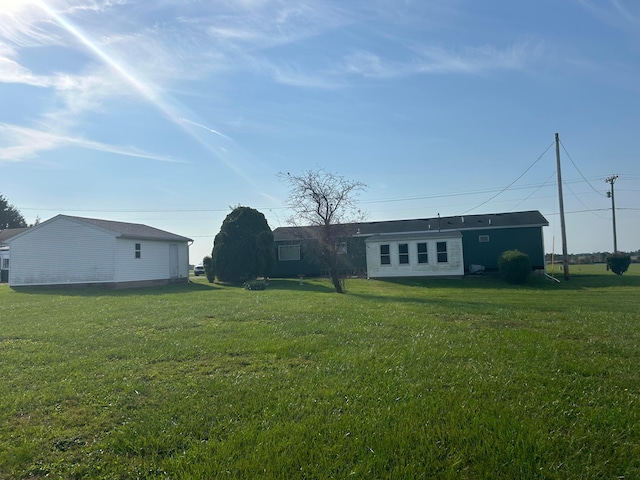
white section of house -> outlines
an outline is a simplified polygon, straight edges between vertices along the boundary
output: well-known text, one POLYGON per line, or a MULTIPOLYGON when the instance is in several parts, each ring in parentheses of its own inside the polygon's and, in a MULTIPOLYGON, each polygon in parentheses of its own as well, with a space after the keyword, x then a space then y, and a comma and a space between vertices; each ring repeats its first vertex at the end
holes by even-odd
POLYGON ((189 276, 188 247, 190 239, 142 225, 59 215, 10 239, 11 253, 11 267, 9 273, 9 285, 14 286, 91 284, 108 284, 120 286, 149 282, 187 281, 189 276))
POLYGON ((366 240, 366 250, 367 274, 369 278, 397 277, 452 276, 464 276, 464 271, 462 235, 459 231, 449 231, 445 232, 421 232, 401 234, 373 235, 366 240))

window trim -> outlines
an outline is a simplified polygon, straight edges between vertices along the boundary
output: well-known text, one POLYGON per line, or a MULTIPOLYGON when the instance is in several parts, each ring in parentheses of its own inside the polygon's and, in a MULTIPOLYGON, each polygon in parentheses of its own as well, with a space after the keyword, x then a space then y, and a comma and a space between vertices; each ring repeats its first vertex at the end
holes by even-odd
POLYGON ((137 259, 141 259, 141 243, 135 243, 134 250, 134 258, 137 259))

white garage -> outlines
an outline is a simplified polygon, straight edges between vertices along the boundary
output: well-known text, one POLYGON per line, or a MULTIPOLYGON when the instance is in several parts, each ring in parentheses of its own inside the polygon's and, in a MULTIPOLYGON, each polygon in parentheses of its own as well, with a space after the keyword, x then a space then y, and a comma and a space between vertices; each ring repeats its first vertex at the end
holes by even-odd
POLYGON ((162 284, 189 280, 189 262, 188 247, 192 243, 191 239, 145 225, 62 215, 58 215, 37 225, 10 239, 11 265, 9 273, 9 285, 13 287, 43 285, 89 285, 100 284, 118 288, 162 284))

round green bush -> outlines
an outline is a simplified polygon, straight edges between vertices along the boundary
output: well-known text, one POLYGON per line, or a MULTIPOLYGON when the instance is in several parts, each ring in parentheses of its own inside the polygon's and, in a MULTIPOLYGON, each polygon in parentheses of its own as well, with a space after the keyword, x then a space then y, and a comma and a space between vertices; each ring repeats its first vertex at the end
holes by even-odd
POLYGON ((531 270, 531 263, 528 255, 518 250, 510 250, 502 253, 498 260, 498 267, 500 275, 509 283, 520 284, 525 282, 530 274, 531 270))
POLYGON ((616 274, 621 275, 626 272, 631 262, 631 257, 627 253, 617 252, 612 254, 607 257, 607 264, 608 268, 616 274))

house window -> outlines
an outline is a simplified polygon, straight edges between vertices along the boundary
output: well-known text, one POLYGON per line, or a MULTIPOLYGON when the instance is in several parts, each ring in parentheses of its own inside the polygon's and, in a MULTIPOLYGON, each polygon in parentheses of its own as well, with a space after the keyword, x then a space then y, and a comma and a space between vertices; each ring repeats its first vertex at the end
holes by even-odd
POLYGON ((488 243, 490 240, 489 235, 479 235, 479 243, 488 243))
POLYGON ((136 259, 140 259, 141 257, 141 245, 140 243, 136 243, 135 246, 135 257, 136 259))
POLYGON ((279 261, 299 261, 301 258, 300 249, 300 245, 279 245, 278 248, 278 257, 279 261))
POLYGON ((384 245, 380 245, 380 259, 381 265, 390 265, 391 263, 390 250, 390 245, 388 244, 382 244, 384 245))
POLYGON ((408 244, 400 244, 398 245, 399 255, 399 264, 409 264, 409 259, 408 244))
POLYGON ((4 258, 2 261, 2 267, 0 267, 4 270, 8 270, 9 268, 9 258, 4 258))
POLYGON ((336 244, 336 253, 340 255, 345 255, 348 253, 347 250, 347 243, 345 242, 341 242, 336 244))
POLYGON ((448 261, 447 248, 447 242, 437 242, 437 259, 438 263, 447 263, 448 261))
POLYGON ((418 257, 418 263, 421 264, 427 264, 428 262, 427 243, 418 243, 417 245, 418 257))

